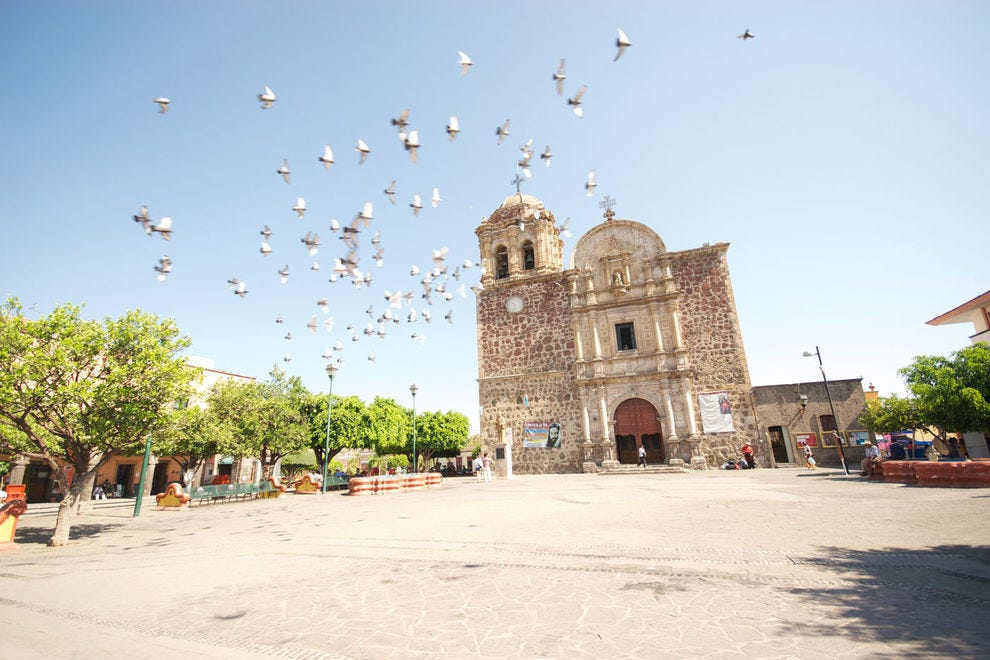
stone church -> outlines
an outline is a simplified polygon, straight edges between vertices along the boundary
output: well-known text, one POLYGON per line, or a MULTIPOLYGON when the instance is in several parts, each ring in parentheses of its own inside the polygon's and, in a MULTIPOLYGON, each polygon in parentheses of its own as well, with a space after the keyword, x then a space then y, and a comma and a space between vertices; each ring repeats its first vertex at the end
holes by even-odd
POLYGON ((511 194, 476 230, 484 273, 477 301, 477 320, 482 444, 495 454, 497 468, 522 473, 590 472, 638 462, 641 445, 648 463, 711 468, 740 455, 739 449, 748 439, 756 448, 757 423, 749 376, 726 260, 728 244, 719 243, 671 253, 654 230, 636 221, 616 219, 609 208, 603 221, 579 239, 565 269, 562 238, 552 211, 532 195, 511 194))

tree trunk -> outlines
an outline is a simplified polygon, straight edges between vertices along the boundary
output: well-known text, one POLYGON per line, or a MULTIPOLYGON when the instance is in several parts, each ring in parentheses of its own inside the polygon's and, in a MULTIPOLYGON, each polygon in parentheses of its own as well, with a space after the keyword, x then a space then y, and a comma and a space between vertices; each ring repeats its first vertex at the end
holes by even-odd
POLYGON ((95 481, 97 468, 83 473, 74 475, 72 484, 67 493, 60 503, 54 533, 47 543, 48 547, 59 547, 68 544, 70 532, 80 503, 89 499, 95 481))

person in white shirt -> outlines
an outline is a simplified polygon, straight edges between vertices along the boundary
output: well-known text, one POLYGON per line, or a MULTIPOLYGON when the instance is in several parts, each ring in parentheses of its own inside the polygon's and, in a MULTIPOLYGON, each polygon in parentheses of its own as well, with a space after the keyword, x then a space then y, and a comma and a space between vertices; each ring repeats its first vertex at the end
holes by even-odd
POLYGON ((865 449, 865 457, 861 462, 861 476, 869 476, 872 474, 874 467, 880 462, 880 454, 879 449, 868 440, 864 443, 865 449))

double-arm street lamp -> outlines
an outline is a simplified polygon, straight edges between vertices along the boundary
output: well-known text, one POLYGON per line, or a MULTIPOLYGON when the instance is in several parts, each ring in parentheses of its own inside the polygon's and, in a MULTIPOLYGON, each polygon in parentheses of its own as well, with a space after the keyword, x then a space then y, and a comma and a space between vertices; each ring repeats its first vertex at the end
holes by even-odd
POLYGON ((822 375, 831 412, 836 434, 836 446, 843 469, 846 475, 850 474, 845 460, 844 451, 842 445, 842 439, 838 432, 840 428, 839 422, 836 415, 828 381, 824 371, 820 351, 817 345, 814 353, 806 351, 803 352, 803 357, 817 356, 821 373, 822 375))
POLYGON ((413 413, 412 417, 413 435, 413 472, 418 474, 418 464, 416 446, 417 438, 415 416, 416 418, 415 399, 418 388, 415 384, 412 384, 409 389, 413 399, 413 413))
POLYGON ((324 459, 322 469, 322 477, 321 492, 325 494, 327 489, 329 454, 330 428, 330 417, 332 409, 332 387, 334 377, 338 369, 333 363, 329 363, 326 367, 326 372, 330 382, 328 397, 327 424, 324 452, 324 459))

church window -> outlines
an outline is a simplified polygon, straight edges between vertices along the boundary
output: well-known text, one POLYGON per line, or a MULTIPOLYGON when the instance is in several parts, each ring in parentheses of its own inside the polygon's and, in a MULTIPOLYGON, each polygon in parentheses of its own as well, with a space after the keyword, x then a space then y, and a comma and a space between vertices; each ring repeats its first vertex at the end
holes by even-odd
POLYGON ((535 257, 533 243, 527 240, 522 245, 523 266, 524 270, 533 270, 535 267, 535 257))
POLYGON ((636 348, 634 328, 632 323, 623 323, 615 325, 617 344, 618 351, 633 350, 636 348))
POLYGON ((495 273, 496 279, 503 279, 509 277, 509 267, 508 252, 506 246, 500 246, 496 249, 495 256, 495 273))

